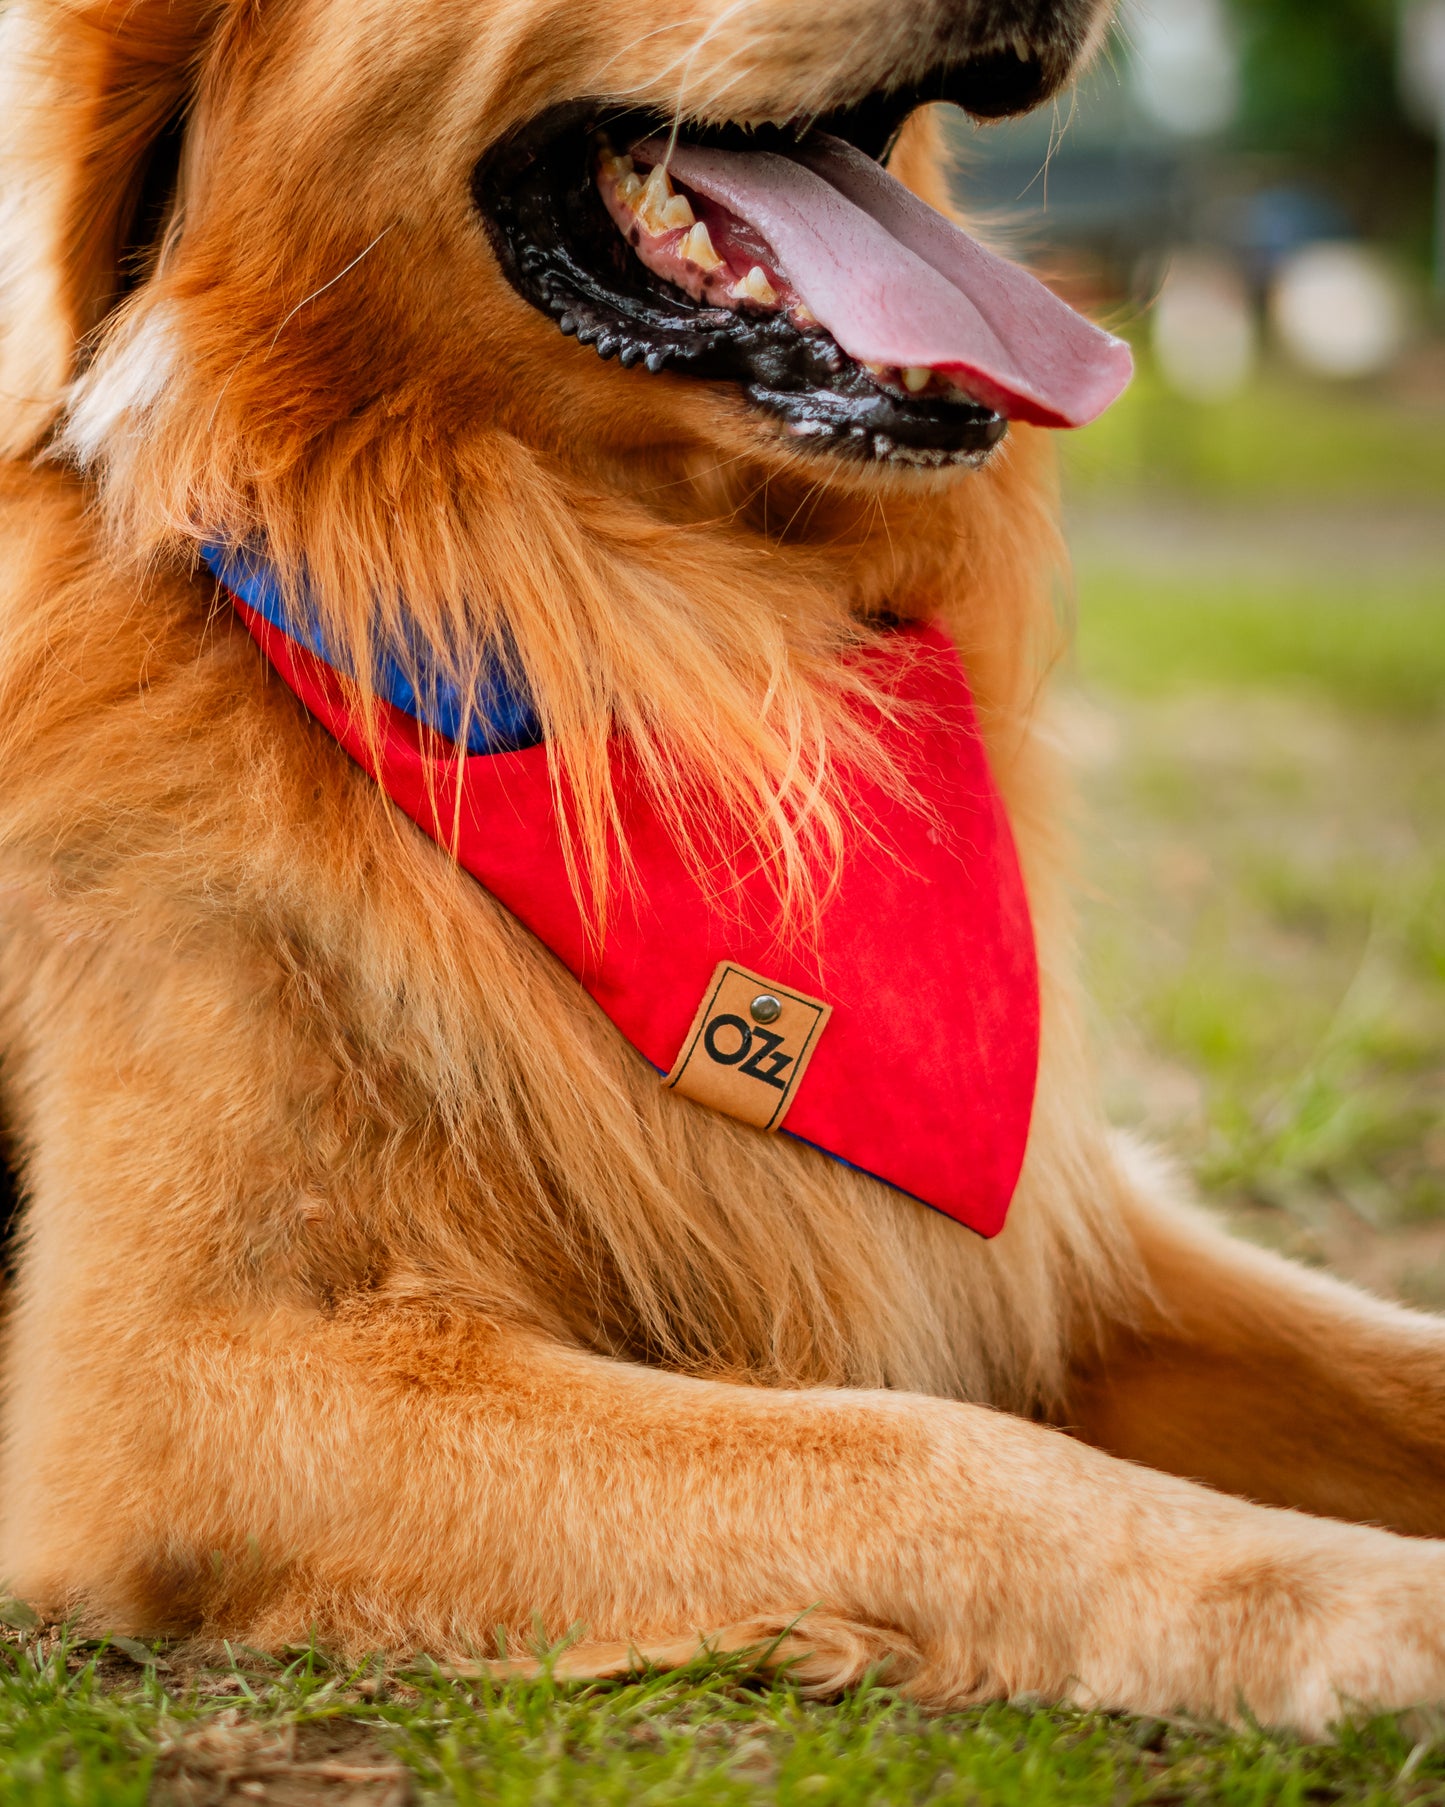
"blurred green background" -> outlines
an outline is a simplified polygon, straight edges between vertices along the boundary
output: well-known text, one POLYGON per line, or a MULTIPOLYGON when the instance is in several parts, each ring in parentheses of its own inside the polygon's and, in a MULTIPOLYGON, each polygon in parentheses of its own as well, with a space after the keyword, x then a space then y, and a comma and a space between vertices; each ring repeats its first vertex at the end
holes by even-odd
POLYGON ((1141 0, 1124 8, 1118 40, 1066 110, 1003 128, 958 127, 961 196, 1136 342, 1141 370, 1133 391, 1102 422, 1065 440, 1066 497, 1075 562, 1076 653, 1059 704, 1080 778, 1085 935, 1097 1035, 1112 1113, 1177 1153, 1211 1199, 1248 1233, 1415 1302, 1445 1308, 1445 288, 1437 141, 1445 109, 1445 2, 1378 0, 1141 0))
POLYGON ((1111 1109, 1179 1153, 1211 1196, 1248 1232, 1416 1303, 1445 1307, 1445 507, 1445 419, 1414 411, 1388 393, 1333 394, 1272 368, 1230 400, 1209 405, 1170 394, 1147 365, 1133 397, 1071 447, 1067 485, 1077 572, 1078 651, 1060 705, 1082 782, 1086 945, 1111 1109))

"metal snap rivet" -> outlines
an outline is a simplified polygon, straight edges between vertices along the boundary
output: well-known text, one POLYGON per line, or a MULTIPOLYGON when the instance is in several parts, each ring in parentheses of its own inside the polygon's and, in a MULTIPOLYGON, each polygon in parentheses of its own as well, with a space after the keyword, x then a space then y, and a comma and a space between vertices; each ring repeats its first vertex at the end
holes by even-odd
POLYGON ((764 993, 753 1000, 750 1007, 750 1013, 754 1021, 761 1025, 771 1025, 781 1017, 783 1005, 778 998, 764 993))

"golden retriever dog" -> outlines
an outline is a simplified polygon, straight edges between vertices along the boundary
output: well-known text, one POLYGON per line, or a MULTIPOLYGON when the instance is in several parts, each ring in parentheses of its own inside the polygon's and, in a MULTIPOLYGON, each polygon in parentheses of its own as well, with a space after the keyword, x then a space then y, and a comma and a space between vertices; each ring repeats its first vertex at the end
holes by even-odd
MULTIPOLYGON (((1228 1239, 1101 1120, 1075 986, 1060 778, 1040 694, 1059 647, 1050 422, 1087 417, 1120 383, 1119 349, 989 262, 1003 351, 930 342, 933 276, 888 269, 888 231, 941 245, 937 101, 999 116, 1056 93, 1106 33, 1103 0, 412 0, 7 0, 0 33, 0 1073, 19 1207, 6 1316, 0 1576, 36 1604, 119 1630, 488 1656, 569 1634, 578 1673, 766 1643, 812 1687, 839 1688, 873 1668, 932 1707, 1024 1692, 1142 1712, 1180 1708, 1322 1730, 1351 1702, 1387 1707, 1445 1696, 1445 1425, 1445 1326, 1228 1239), (627 844, 639 808, 667 827, 688 883, 728 890, 710 854, 722 822, 770 887, 788 960, 842 897, 901 964, 928 971, 854 805, 863 785, 905 819, 922 723, 887 673, 919 623, 941 623, 966 679, 1007 831, 979 870, 1027 890, 1042 1021, 1031 1125, 1006 1228, 985 1237, 847 1154, 878 1129, 868 1087, 894 1087, 883 1138, 904 1168, 935 1131, 917 1073, 858 1075, 837 1148, 766 1129, 680 1084, 526 921, 561 898, 602 947, 655 870, 627 844), (478 679, 478 648, 525 681, 541 742, 504 756, 540 785, 507 819, 561 824, 560 880, 505 901, 369 772, 395 710, 375 673, 395 646, 440 682, 478 679), (199 556, 261 548, 278 595, 312 598, 352 741, 305 704, 276 644, 199 556)), ((976 1111, 963 1165, 1009 1167, 984 1036, 943 1094, 976 1111)), ((858 1017, 857 998, 769 996, 764 966, 753 1018, 836 1007, 795 1108, 858 1017)), ((947 1026, 924 981, 887 1034, 947 1026)), ((710 1058, 739 1063, 754 1031, 735 1009, 710 1058)), ((1000 1031, 1031 1055, 1024 1004, 1000 1031)), ((662 970, 687 934, 647 947, 662 970)), ((416 747, 446 739, 423 712, 416 747)))

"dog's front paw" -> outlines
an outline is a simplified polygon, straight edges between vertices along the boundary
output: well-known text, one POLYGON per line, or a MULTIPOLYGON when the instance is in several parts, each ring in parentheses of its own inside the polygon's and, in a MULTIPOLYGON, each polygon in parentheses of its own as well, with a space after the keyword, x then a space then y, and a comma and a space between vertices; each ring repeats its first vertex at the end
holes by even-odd
POLYGON ((1445 1704, 1445 1544, 1412 1545, 1405 1539, 1390 1539, 1403 1547, 1388 1563, 1346 1579, 1350 1596, 1330 1616, 1318 1639, 1304 1633, 1313 1649, 1279 1718, 1315 1735, 1353 1711, 1397 1710, 1413 1706, 1445 1704))

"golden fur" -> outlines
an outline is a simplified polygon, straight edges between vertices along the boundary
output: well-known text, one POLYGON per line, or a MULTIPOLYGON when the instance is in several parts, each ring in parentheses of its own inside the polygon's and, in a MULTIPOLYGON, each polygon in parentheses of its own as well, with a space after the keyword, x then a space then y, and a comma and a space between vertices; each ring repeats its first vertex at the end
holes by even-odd
MULTIPOLYGON (((797 456, 728 389, 605 366, 526 307, 504 282, 468 203, 467 173, 488 144, 553 101, 603 91, 701 116, 760 118, 824 107, 910 73, 943 0, 880 3, 683 0, 662 19, 641 1, 11 0, 0 21, 0 879, 0 1071, 27 1202, 6 1352, 0 1575, 27 1596, 120 1628, 467 1651, 585 1625, 578 1668, 757 1640, 805 1615, 782 1648, 821 1687, 878 1664, 931 1704, 1025 1689, 1143 1709, 1238 1710, 1317 1730, 1347 1697, 1390 1705, 1445 1694, 1445 1545, 1398 1536, 1445 1534, 1445 1329, 1230 1241, 1178 1203, 1155 1165, 1111 1140, 1095 1102, 1075 986, 1058 768, 1040 719, 1040 687, 1060 645, 1050 449, 1023 430, 977 475, 897 479, 797 456), (606 919, 607 735, 622 728, 681 823, 700 790, 725 799, 771 858, 785 902, 806 909, 809 853, 839 848, 838 769, 874 756, 852 728, 839 651, 866 643, 876 613, 942 614, 962 647, 1023 859, 1041 946, 1045 1029, 1038 1113, 1010 1226, 991 1244, 787 1139, 767 1138, 672 1097, 519 925, 398 816, 275 680, 195 567, 200 535, 263 531, 284 571, 312 570, 340 634, 363 653, 375 596, 404 598, 440 654, 505 619, 578 814, 577 881, 606 919), (126 270, 143 158, 178 108, 187 120, 178 203, 158 250, 126 270)), ((915 187, 937 190, 931 132, 920 117, 895 157, 915 187)))

